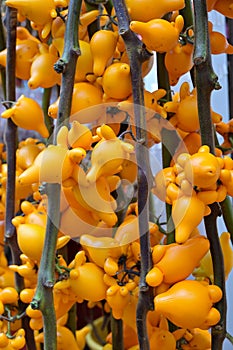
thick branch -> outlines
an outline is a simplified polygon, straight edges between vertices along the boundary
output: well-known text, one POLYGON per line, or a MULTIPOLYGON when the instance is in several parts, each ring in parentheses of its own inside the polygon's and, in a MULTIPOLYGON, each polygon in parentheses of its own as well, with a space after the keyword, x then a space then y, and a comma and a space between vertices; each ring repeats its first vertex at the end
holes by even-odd
MULTIPOLYGON (((195 47, 194 54, 195 74, 199 117, 201 133, 202 143, 209 146, 212 153, 214 154, 215 146, 213 129, 210 108, 210 98, 212 90, 220 88, 216 75, 213 70, 212 66, 208 32, 208 19, 207 15, 206 2, 201 0, 194 0, 195 28, 195 47)), ((223 256, 219 240, 216 223, 217 217, 220 213, 218 202, 210 205, 211 210, 211 214, 204 218, 207 236, 210 242, 210 250, 213 263, 214 283, 220 287, 223 293, 223 298, 215 305, 220 312, 221 316, 219 323, 212 328, 212 349, 218 350, 222 349, 222 344, 226 334, 226 307, 225 284, 224 263, 223 256)))
POLYGON ((217 218, 221 213, 219 203, 215 203, 210 206, 211 210, 211 214, 205 217, 204 219, 207 236, 210 243, 210 248, 213 265, 214 279, 214 284, 220 287, 223 293, 223 297, 215 306, 219 311, 221 315, 221 319, 216 325, 212 327, 212 350, 222 350, 222 344, 225 338, 226 334, 226 307, 227 309, 226 300, 225 282, 224 265, 223 256, 220 243, 218 237, 217 227, 216 222, 217 218))
MULTIPOLYGON (((17 241, 15 228, 12 224, 11 220, 15 215, 15 183, 16 161, 17 137, 17 127, 10 118, 6 123, 6 127, 4 135, 7 154, 7 165, 8 169, 6 189, 6 200, 5 223, 5 238, 6 244, 10 247, 12 258, 14 264, 21 264, 21 261, 19 257, 21 253, 18 246, 17 241)), ((6 8, 6 18, 7 36, 6 40, 7 48, 6 82, 6 99, 9 101, 15 101, 16 96, 15 89, 15 66, 16 52, 15 48, 16 40, 17 11, 11 8, 6 8)), ((18 290, 23 289, 23 279, 16 273, 16 285, 18 290)))
MULTIPOLYGON (((162 158, 163 168, 169 167, 172 159, 173 154, 178 145, 179 140, 177 140, 177 135, 175 130, 169 130, 164 127, 161 131, 162 153, 162 158)), ((157 53, 157 70, 158 88, 164 88, 167 92, 165 99, 167 101, 171 101, 172 99, 168 73, 166 69, 164 61, 165 55, 164 53, 157 53)), ((167 230, 167 243, 169 244, 175 242, 175 236, 174 225, 172 219, 171 212, 172 206, 166 202, 165 206, 166 208, 167 230)))
POLYGON ((46 191, 48 198, 48 206, 47 213, 48 217, 47 221, 45 241, 38 274, 38 281, 35 295, 31 305, 33 309, 40 309, 43 315, 44 329, 44 350, 56 350, 56 320, 55 311, 53 305, 53 295, 52 290, 54 283, 55 258, 57 238, 60 216, 60 184, 46 184, 46 191))
POLYGON ((210 51, 209 37, 208 28, 208 20, 205 1, 195 0, 194 4, 195 26, 194 24, 195 32, 194 53, 195 79, 197 90, 197 94, 198 108, 200 124, 202 143, 210 147, 210 151, 214 154, 215 145, 214 140, 213 125, 212 125, 210 105, 210 99, 212 90, 221 88, 218 81, 218 78, 214 72, 212 66, 210 51))
MULTIPOLYGON (((56 350, 56 317, 53 302, 53 288, 54 282, 55 260, 56 247, 58 232, 60 217, 60 197, 61 185, 57 183, 49 183, 45 185, 45 190, 48 197, 48 216, 46 230, 46 234, 43 252, 40 264, 36 294, 31 304, 33 308, 42 310, 44 326, 44 350, 56 350)), ((65 46, 63 56, 58 62, 58 66, 62 67, 62 80, 59 103, 57 124, 55 130, 53 143, 56 144, 56 137, 60 128, 65 122, 68 126, 71 107, 72 96, 77 57, 78 47, 78 25, 82 0, 71 0, 69 4, 69 9, 65 37, 65 46)))
MULTIPOLYGON (((17 136, 17 127, 10 118, 8 119, 6 124, 5 135, 5 139, 7 155, 8 177, 7 176, 6 199, 6 207, 5 230, 5 235, 8 240, 14 235, 15 231, 14 227, 11 222, 12 219, 15 215, 15 182, 16 160, 17 136)), ((17 11, 11 8, 7 8, 6 16, 7 38, 7 54, 6 77, 6 84, 7 88, 6 93, 6 97, 7 101, 15 101, 16 97, 15 88, 15 69, 16 49, 15 51, 16 37, 17 11)))
POLYGON ((141 65, 143 61, 148 54, 138 37, 129 29, 129 16, 124 1, 115 0, 113 3, 118 20, 119 28, 119 34, 121 34, 124 40, 130 64, 132 85, 134 106, 135 123, 136 129, 136 156, 138 167, 138 202, 139 222, 141 261, 140 288, 139 300, 137 310, 137 324, 140 349, 149 349, 149 343, 145 325, 146 323, 146 315, 149 309, 153 309, 153 302, 151 290, 145 282, 145 278, 152 265, 150 247, 150 240, 148 223, 149 221, 149 194, 152 180, 147 145, 147 131, 144 104, 144 93, 142 76, 141 71, 141 65))
MULTIPOLYGON (((6 146, 7 158, 7 173, 6 196, 5 227, 5 241, 7 246, 9 246, 11 253, 12 263, 16 265, 21 265, 20 256, 21 252, 18 245, 16 232, 15 228, 12 224, 12 219, 15 215, 15 184, 16 162, 17 136, 17 127, 11 119, 7 119, 4 137, 6 146)), ((7 31, 6 42, 7 52, 6 75, 6 101, 15 101, 16 97, 15 72, 16 48, 15 50, 16 40, 17 12, 15 9, 7 7, 6 10, 6 25, 7 31)), ((26 338, 29 339, 30 349, 35 350, 35 344, 34 337, 28 323, 28 319, 27 317, 22 320, 22 323, 26 332, 26 338)), ((19 293, 24 287, 24 279, 17 273, 15 273, 15 286, 19 293)), ((19 312, 23 312, 26 306, 21 302, 19 302, 19 312)), ((1 43, 3 46, 3 39, 1 35, 1 43)), ((1 34, 3 29, 1 28, 1 34)))
MULTIPOLYGON (((77 58, 81 54, 79 46, 78 35, 78 27, 82 0, 72 0, 69 4, 69 9, 65 35, 64 48, 63 55, 57 62, 54 67, 54 68, 58 73, 62 73, 62 82, 61 86, 59 107, 58 114, 58 118, 55 132, 54 136, 55 138, 59 128, 63 125, 68 125, 71 107, 72 100, 72 96, 75 74, 77 58)), ((56 143, 55 139, 53 143, 56 143)))

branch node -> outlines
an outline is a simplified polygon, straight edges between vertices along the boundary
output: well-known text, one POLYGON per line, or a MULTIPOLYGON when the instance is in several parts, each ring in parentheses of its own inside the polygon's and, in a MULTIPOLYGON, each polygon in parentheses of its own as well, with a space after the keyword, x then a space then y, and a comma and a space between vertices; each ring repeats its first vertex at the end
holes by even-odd
POLYGON ((50 280, 48 280, 44 282, 44 286, 47 288, 53 288, 54 284, 54 282, 50 280))
POLYGON ((127 28, 120 28, 119 30, 119 34, 123 36, 125 35, 128 30, 127 28))
POLYGON ((31 301, 30 305, 33 310, 38 310, 40 307, 40 301, 35 299, 31 301))
POLYGON ((146 143, 146 139, 144 138, 139 138, 141 139, 137 139, 137 143, 141 145, 144 145, 146 143))
POLYGON ((216 90, 220 90, 222 87, 219 82, 220 81, 216 81, 214 84, 214 89, 216 90))
POLYGON ((72 50, 78 57, 82 54, 81 53, 80 47, 75 47, 77 48, 73 48, 72 50))
POLYGON ((68 62, 62 58, 60 58, 54 65, 54 69, 56 72, 60 74, 60 73, 64 73, 66 69, 68 62))
POLYGON ((193 61, 194 61, 194 64, 195 66, 200 65, 206 62, 206 57, 204 56, 197 56, 199 57, 195 57, 193 61))
POLYGON ((147 285, 143 284, 140 286, 140 292, 144 292, 143 293, 148 291, 149 289, 149 287, 147 285))

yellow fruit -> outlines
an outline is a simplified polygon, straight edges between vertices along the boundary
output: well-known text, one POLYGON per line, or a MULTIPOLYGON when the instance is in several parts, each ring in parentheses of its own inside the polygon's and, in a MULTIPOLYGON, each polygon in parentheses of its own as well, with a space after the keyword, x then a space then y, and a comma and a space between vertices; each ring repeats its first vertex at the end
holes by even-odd
POLYGON ((44 137, 48 137, 49 133, 47 128, 44 122, 44 116, 42 108, 40 106, 34 99, 21 95, 13 106, 2 113, 1 116, 3 118, 11 118, 14 123, 18 126, 27 130, 34 130, 40 133, 44 137))
POLYGON ((130 73, 130 67, 128 64, 124 63, 117 62, 112 64, 108 67, 106 69, 104 72, 102 80, 102 85, 104 92, 108 97, 121 100, 125 99, 132 93, 132 89, 130 73))

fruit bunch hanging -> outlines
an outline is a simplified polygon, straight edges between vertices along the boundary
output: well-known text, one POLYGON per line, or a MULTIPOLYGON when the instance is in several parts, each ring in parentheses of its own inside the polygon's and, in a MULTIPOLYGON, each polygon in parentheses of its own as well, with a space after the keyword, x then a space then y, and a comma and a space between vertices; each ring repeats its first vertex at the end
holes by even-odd
MULTIPOLYGON (((54 349, 84 349, 92 328, 83 325, 78 327, 76 323, 85 319, 81 312, 77 312, 73 333, 70 329, 70 315, 75 306, 84 305, 87 313, 94 311, 121 324, 124 349, 139 350, 138 306, 145 291, 150 291, 151 310, 147 312, 145 320, 149 347, 169 350, 184 349, 208 350, 212 347, 210 329, 222 322, 223 314, 219 304, 225 299, 225 292, 216 278, 211 238, 198 227, 213 211, 213 204, 220 205, 233 196, 232 123, 223 121, 223 116, 210 107, 210 124, 218 140, 213 148, 203 143, 202 126, 198 101, 198 87, 185 80, 171 95, 171 87, 176 86, 186 73, 193 73, 196 31, 193 23, 187 27, 187 0, 139 1, 125 0, 125 10, 128 14, 128 27, 123 34, 117 5, 109 1, 91 6, 88 1, 82 1, 80 17, 74 30, 78 38, 78 56, 73 78, 70 113, 60 126, 65 77, 57 68, 57 62, 62 62, 68 39, 67 34, 73 1, 55 0, 38 1, 6 0, 5 7, 17 10, 15 53, 15 76, 26 88, 22 95, 18 90, 14 101, 5 101, 1 118, 28 132, 28 137, 16 141, 15 164, 14 214, 10 219, 18 251, 17 260, 7 248, 9 197, 10 158, 8 142, 0 144, 0 349, 25 349, 28 329, 24 329, 24 320, 27 316, 32 342, 36 348, 47 341, 47 314, 38 301, 48 270, 44 268, 44 259, 48 258, 47 265, 53 269, 52 278, 46 288, 51 288, 51 304, 56 335, 54 349), (170 153, 169 162, 161 163, 161 170, 144 174, 144 182, 148 197, 143 208, 138 188, 142 185, 143 168, 139 161, 140 144, 152 155, 157 144, 167 147, 169 143, 164 136, 168 132, 176 142, 170 153), (53 220, 50 209, 54 198, 46 192, 49 185, 59 185, 59 210, 56 223, 57 236, 52 257, 45 257, 45 250, 52 235, 49 229, 53 220), (127 46, 127 30, 133 35, 144 55, 141 64, 141 75, 136 82, 133 78, 132 54, 127 46), (167 86, 161 86, 159 78, 161 66, 157 64, 156 88, 146 89, 143 80, 155 66, 155 57, 163 59, 163 70, 167 78, 167 86), (142 82, 140 98, 144 107, 143 111, 145 138, 140 139, 137 112, 141 107, 134 99, 138 81, 142 82), (158 214, 157 201, 171 211, 163 223, 158 214), (143 235, 148 237, 147 245, 150 263, 145 274, 143 235), (50 91, 50 99, 46 103, 34 95, 50 91), (169 218, 174 223, 172 243, 169 229, 169 218), (145 219, 143 212, 147 207, 149 212, 145 219), (21 280, 19 289, 15 276, 21 280), (38 137, 31 136, 33 131, 38 137)), ((226 36, 214 29, 214 21, 207 20, 210 55, 233 54, 232 46, 226 36)), ((224 263, 223 284, 233 268, 232 232, 226 224, 226 230, 220 234, 219 244, 224 263)), ((215 10, 231 19, 233 2, 228 0, 207 1, 207 11, 215 10)), ((115 329, 110 325, 102 349, 116 349, 115 329)), ((0 51, 0 65, 7 68, 9 47, 0 51)))

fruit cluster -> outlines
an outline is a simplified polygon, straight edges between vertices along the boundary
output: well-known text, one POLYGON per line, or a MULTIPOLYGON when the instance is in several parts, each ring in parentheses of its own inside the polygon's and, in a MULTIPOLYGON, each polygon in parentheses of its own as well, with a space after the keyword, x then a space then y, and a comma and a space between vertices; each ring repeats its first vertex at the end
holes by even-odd
MULTIPOLYGON (((83 2, 77 31, 80 51, 75 70, 71 109, 68 122, 59 128, 54 143, 47 124, 54 126, 59 123, 60 93, 44 109, 41 102, 22 93, 15 101, 7 102, 7 109, 1 114, 2 118, 9 119, 18 127, 38 133, 38 138, 29 137, 17 143, 16 158, 14 215, 11 219, 20 253, 18 262, 4 248, 4 237, 7 202, 6 195, 9 172, 5 145, 0 143, 0 320, 0 349, 21 349, 27 344, 22 319, 27 314, 37 347, 44 342, 44 314, 35 305, 34 297, 39 283, 39 276, 48 223, 48 205, 47 184, 60 184, 60 218, 54 265, 54 285, 52 290, 57 332, 57 349, 83 350, 90 328, 86 326, 73 333, 68 327, 68 314, 74 304, 86 302, 89 308, 101 308, 103 313, 123 322, 124 348, 134 350, 139 349, 136 313, 140 294, 143 251, 139 240, 144 233, 139 231, 141 216, 137 187, 141 169, 137 162, 138 141, 136 136, 135 115, 131 65, 125 43, 118 29, 118 19, 113 8, 101 5, 89 11, 88 4, 83 2), (67 249, 72 238, 76 251, 72 259, 62 253, 61 248, 67 249), (23 288, 18 290, 14 279, 15 273, 22 278, 23 288), (94 33, 89 29, 97 24, 94 33)), ((219 323, 221 315, 216 305, 224 296, 224 292, 215 282, 209 240, 197 230, 203 218, 211 213, 211 204, 223 202, 227 196, 233 197, 232 122, 222 122, 222 116, 211 109, 212 128, 225 140, 211 154, 209 147, 201 143, 197 90, 185 81, 170 100, 167 96, 170 91, 160 88, 149 91, 143 88, 147 139, 145 146, 148 152, 163 139, 164 130, 174 132, 179 141, 173 152, 171 162, 154 176, 148 196, 154 196, 171 206, 171 217, 175 226, 175 237, 172 243, 168 242, 168 234, 154 213, 148 220, 151 266, 145 277, 145 284, 152 292, 154 310, 147 313, 146 324, 150 349, 175 350, 178 342, 181 349, 207 350, 211 348, 210 328, 219 323), (176 330, 170 329, 171 322, 176 330)), ((37 89, 62 91, 62 76, 53 68, 61 57, 65 46, 69 0, 45 0, 42 7, 40 0, 6 0, 4 5, 17 9, 16 48, 16 78, 26 81, 28 94, 37 89)), ((195 27, 186 27, 183 10, 187 3, 183 0, 162 0, 158 2, 151 0, 125 0, 129 16, 129 28, 141 42, 148 59, 142 63, 143 78, 152 70, 155 55, 163 54, 169 85, 175 86, 181 77, 193 68, 195 27)), ((232 46, 224 35, 214 30, 214 23, 208 22, 211 54, 233 54, 232 46)), ((220 236, 226 280, 233 266, 233 255, 230 232, 223 232, 220 236)), ((207 11, 215 10, 232 19, 233 2, 228 0, 207 0, 207 11)), ((112 330, 105 340, 104 350, 112 349, 114 335, 112 330)), ((7 64, 8 47, 0 52, 0 64, 5 68, 7 64)))

